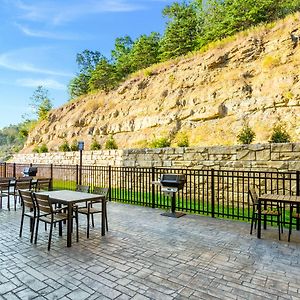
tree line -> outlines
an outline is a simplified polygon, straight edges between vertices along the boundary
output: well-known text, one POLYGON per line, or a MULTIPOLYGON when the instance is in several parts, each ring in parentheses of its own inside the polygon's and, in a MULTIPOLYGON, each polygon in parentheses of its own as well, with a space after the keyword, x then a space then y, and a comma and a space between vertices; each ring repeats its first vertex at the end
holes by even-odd
POLYGON ((99 51, 86 50, 77 54, 76 59, 79 71, 69 84, 69 97, 74 98, 95 90, 102 90, 107 92, 114 88, 130 74, 158 63, 201 49, 210 43, 225 38, 255 25, 274 21, 300 9, 300 0, 210 0, 206 1, 198 0, 176 2, 163 8, 162 15, 167 19, 165 29, 162 35, 154 31, 150 35, 143 34, 133 41, 130 36, 119 37, 115 40, 115 44, 110 57, 106 57, 99 51))

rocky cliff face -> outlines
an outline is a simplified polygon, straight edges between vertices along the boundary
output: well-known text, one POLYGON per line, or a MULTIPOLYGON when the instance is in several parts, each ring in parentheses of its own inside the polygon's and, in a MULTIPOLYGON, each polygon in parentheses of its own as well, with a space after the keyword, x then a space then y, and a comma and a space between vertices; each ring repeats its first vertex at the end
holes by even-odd
POLYGON ((226 42, 221 42, 206 52, 196 54, 152 67, 133 76, 121 85, 118 89, 107 94, 101 93, 88 95, 52 111, 49 116, 49 120, 43 122, 32 131, 22 152, 30 152, 35 145, 46 143, 50 150, 56 150, 65 138, 70 144, 74 140, 84 140, 88 148, 94 136, 102 144, 112 133, 120 148, 129 148, 144 147, 148 141, 161 137, 175 137, 178 132, 188 133, 190 145, 231 145, 237 143, 237 135, 246 120, 256 133, 255 142, 265 142, 269 140, 273 126, 279 121, 286 122, 288 131, 294 141, 300 141, 300 45, 291 39, 290 32, 296 29, 295 35, 300 34, 300 15, 296 14, 274 25, 243 33, 226 42))

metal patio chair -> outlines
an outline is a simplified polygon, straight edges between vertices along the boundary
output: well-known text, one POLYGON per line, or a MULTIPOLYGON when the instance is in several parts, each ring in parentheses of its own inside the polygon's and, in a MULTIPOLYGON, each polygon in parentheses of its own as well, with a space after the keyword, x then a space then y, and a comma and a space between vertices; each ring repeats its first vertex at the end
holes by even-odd
MULTIPOLYGON (((283 225, 281 221, 281 214, 282 216, 281 209, 279 203, 277 203, 276 208, 277 209, 271 209, 273 208, 267 206, 265 209, 262 204, 261 211, 261 219, 262 219, 267 216, 276 217, 277 219, 278 230, 279 236, 279 241, 281 238, 281 234, 283 231, 283 225)), ((256 230, 256 226, 258 218, 258 195, 255 189, 255 188, 250 187, 249 189, 249 193, 250 205, 252 208, 252 212, 251 225, 250 234, 252 234, 253 230, 253 223, 255 227, 256 230)))
MULTIPOLYGON (((102 201, 107 201, 107 198, 109 189, 107 188, 95 187, 93 191, 94 194, 98 194, 103 196, 104 197, 100 200, 92 201, 88 201, 87 205, 84 207, 78 207, 76 208, 78 212, 87 216, 87 238, 89 238, 90 224, 90 218, 91 216, 92 223, 92 227, 94 227, 94 214, 98 214, 102 213, 102 201)), ((108 228, 107 209, 105 209, 105 214, 106 230, 108 230, 108 228)))

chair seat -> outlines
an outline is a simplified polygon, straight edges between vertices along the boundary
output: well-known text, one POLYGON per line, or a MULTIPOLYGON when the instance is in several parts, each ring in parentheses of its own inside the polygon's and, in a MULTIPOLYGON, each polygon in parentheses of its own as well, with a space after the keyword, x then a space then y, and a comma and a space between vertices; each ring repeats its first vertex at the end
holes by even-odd
MULTIPOLYGON (((53 215, 53 221, 54 223, 66 220, 68 219, 68 215, 64 213, 57 213, 53 215)), ((47 223, 51 223, 52 222, 51 219, 51 214, 49 214, 47 215, 42 216, 41 215, 40 220, 47 223)))
MULTIPOLYGON (((282 214, 278 211, 272 210, 262 210, 261 213, 261 215, 272 215, 277 216, 282 214)), ((258 210, 257 209, 255 213, 258 214, 258 210)))
POLYGON ((79 213, 86 214, 90 214, 88 213, 92 214, 96 213, 100 213, 103 211, 99 208, 95 207, 90 207, 89 211, 87 207, 78 207, 77 209, 79 213))

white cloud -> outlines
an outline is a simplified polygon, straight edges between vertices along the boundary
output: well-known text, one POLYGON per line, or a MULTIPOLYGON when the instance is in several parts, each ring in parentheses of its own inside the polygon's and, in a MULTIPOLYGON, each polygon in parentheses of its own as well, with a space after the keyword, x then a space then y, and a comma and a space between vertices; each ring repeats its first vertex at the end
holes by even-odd
POLYGON ((140 10, 146 8, 140 3, 134 3, 133 1, 125 0, 87 0, 83 1, 81 0, 49 1, 37 1, 33 4, 30 5, 20 0, 16 0, 14 4, 21 12, 21 18, 32 21, 41 21, 57 25, 77 19, 86 16, 94 14, 103 13, 128 12, 140 10))
POLYGON ((0 54, 0 67, 2 67, 11 70, 22 72, 36 73, 57 76, 72 77, 73 74, 68 73, 35 66, 33 63, 26 61, 26 57, 35 57, 33 56, 44 49, 40 48, 32 49, 26 48, 28 49, 21 49, 14 51, 0 54))
POLYGON ((44 79, 38 79, 26 78, 22 78, 24 79, 19 79, 16 81, 18 85, 25 87, 33 87, 42 86, 46 88, 58 90, 64 90, 66 89, 66 85, 59 82, 53 79, 48 78, 44 79))
POLYGON ((54 32, 47 31, 35 30, 25 26, 16 23, 16 25, 25 35, 33 37, 37 37, 44 38, 62 40, 81 40, 82 38, 73 34, 65 34, 54 32))

